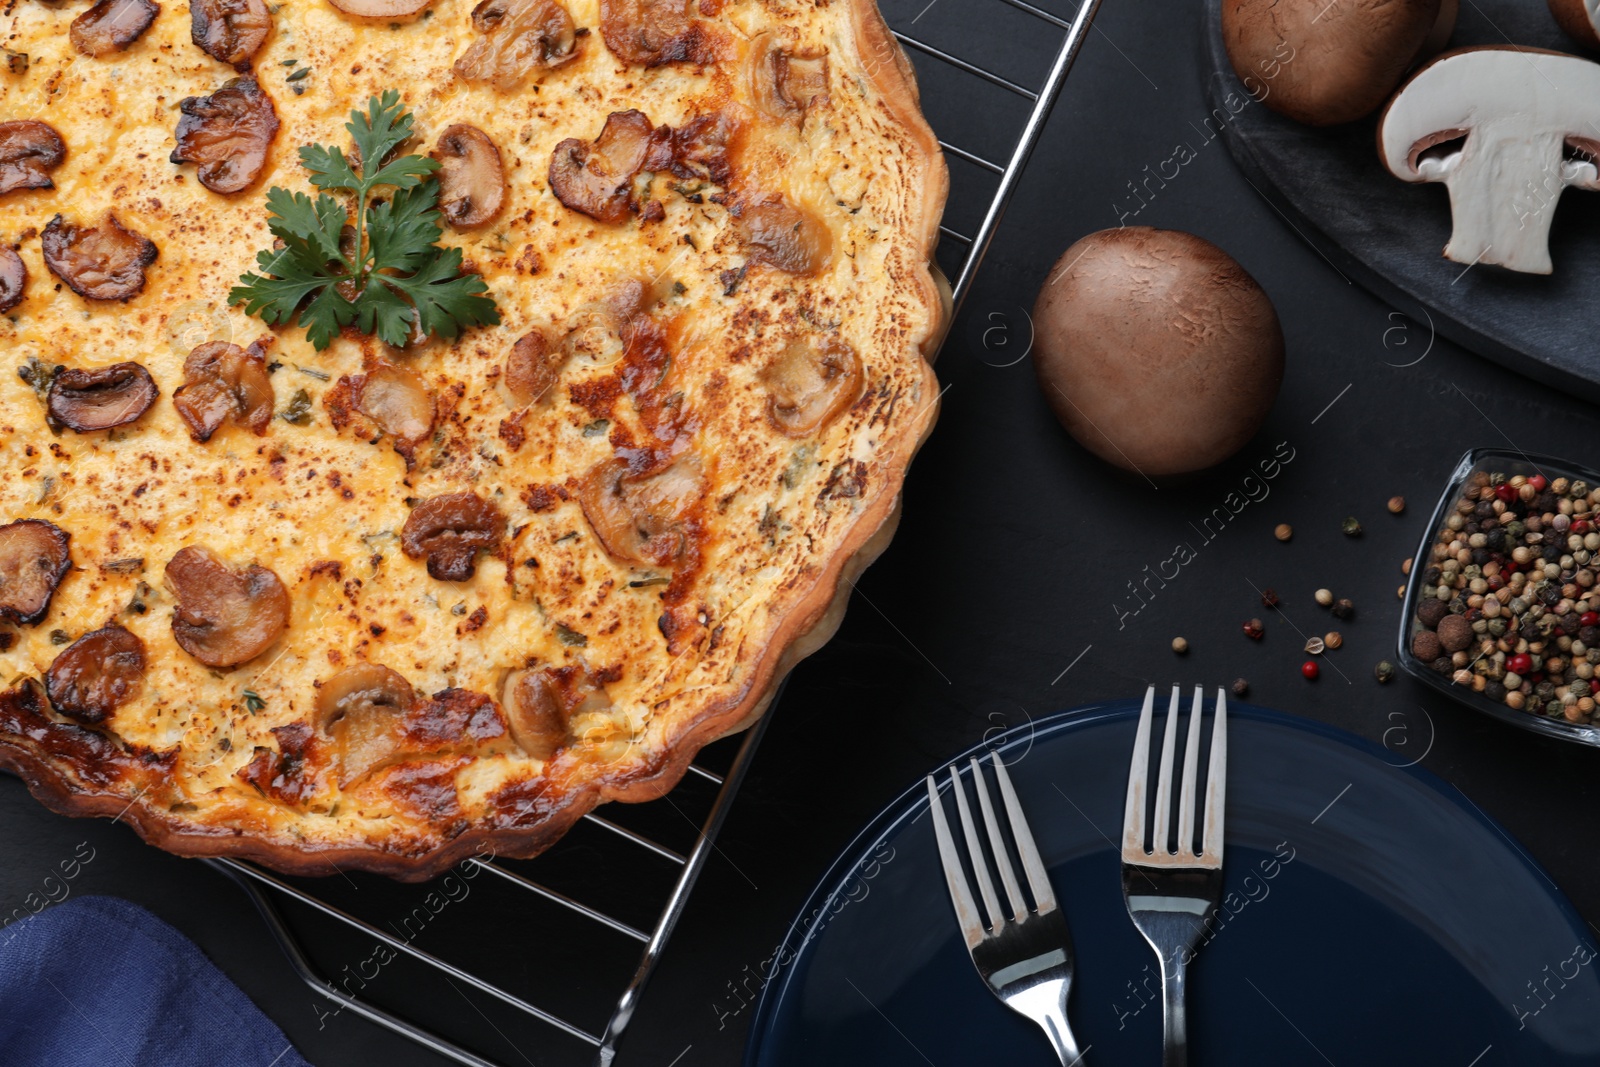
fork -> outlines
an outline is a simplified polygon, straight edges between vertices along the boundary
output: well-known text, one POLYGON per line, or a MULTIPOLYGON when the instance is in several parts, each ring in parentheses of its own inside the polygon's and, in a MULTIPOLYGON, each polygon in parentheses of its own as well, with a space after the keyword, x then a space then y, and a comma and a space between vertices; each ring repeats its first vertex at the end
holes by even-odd
POLYGON ((935 778, 930 774, 926 779, 938 848, 952 902, 974 966, 994 994, 1009 1007, 1040 1025, 1064 1067, 1080 1063, 1081 1057, 1069 1025, 1066 1007, 1075 968, 1070 934, 1003 761, 990 754, 1015 850, 1022 863, 1034 907, 1028 910, 1004 841, 979 760, 969 761, 991 854, 1010 908, 1002 911, 956 766, 948 769, 971 869, 977 881, 987 923, 977 909, 948 823, 935 778))
POLYGON ((1200 849, 1195 851, 1195 796, 1203 706, 1201 688, 1196 685, 1189 719, 1179 806, 1176 851, 1169 850, 1172 775, 1179 709, 1179 688, 1174 685, 1169 703, 1160 762, 1149 851, 1145 846, 1150 744, 1155 688, 1148 688, 1139 722, 1129 774, 1122 847, 1122 880, 1126 905, 1133 922, 1161 960, 1164 1013, 1163 1067, 1183 1067, 1187 1062, 1187 1032, 1185 1008, 1186 968, 1221 896, 1227 751, 1226 706, 1223 690, 1218 689, 1212 733, 1200 849))

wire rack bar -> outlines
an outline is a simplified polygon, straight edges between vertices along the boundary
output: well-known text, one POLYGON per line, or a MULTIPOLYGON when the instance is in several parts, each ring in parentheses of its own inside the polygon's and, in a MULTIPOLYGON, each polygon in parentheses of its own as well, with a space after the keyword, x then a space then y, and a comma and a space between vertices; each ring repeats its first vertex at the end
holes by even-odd
POLYGON ((687 861, 686 857, 637 833, 599 816, 590 813, 583 817, 586 821, 604 828, 615 834, 640 846, 678 865, 684 865, 687 861))
POLYGON ((1038 94, 1002 76, 975 65, 898 31, 892 31, 896 39, 906 46, 937 59, 949 65, 997 85, 1030 100, 1038 100, 1038 94))
POLYGON ((642 943, 648 943, 650 936, 632 926, 576 901, 533 880, 484 860, 474 858, 471 862, 478 867, 546 899, 565 907, 642 943))
POLYGON ((979 166, 996 174, 1001 174, 1005 171, 1002 166, 976 154, 944 141, 940 139, 939 144, 946 153, 953 155, 979 166))
POLYGON ((973 238, 942 224, 939 231, 944 235, 961 242, 968 244, 972 244, 973 238))

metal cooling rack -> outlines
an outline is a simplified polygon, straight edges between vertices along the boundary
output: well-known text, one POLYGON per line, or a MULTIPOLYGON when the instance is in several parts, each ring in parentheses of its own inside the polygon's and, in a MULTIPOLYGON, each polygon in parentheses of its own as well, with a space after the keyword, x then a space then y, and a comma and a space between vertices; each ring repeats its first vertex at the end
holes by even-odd
MULTIPOLYGON (((671 795, 648 804, 622 806, 589 816, 552 850, 529 862, 474 858, 428 886, 406 886, 360 875, 311 880, 282 877, 251 864, 232 860, 207 860, 248 894, 300 977, 325 1006, 318 1016, 350 1011, 467 1067, 506 1067, 533 1062, 508 1027, 533 1048, 540 1062, 611 1063, 644 987, 689 898, 772 713, 772 709, 743 737, 709 746, 671 795), (558 882, 575 869, 620 869, 618 878, 565 879, 601 896, 618 881, 628 883, 619 900, 587 902, 558 882), (507 1046, 516 1058, 492 1059, 442 1032, 464 1017, 479 1045, 507 1046), (615 983, 610 985, 584 963, 605 941, 618 942, 607 950, 615 983), (547 953, 552 933, 575 947, 576 968, 568 972, 547 953), (487 957, 472 967, 452 957, 463 942, 486 946, 487 957), (557 971, 560 988, 545 990, 545 1003, 527 988, 542 971, 557 971), (499 977, 478 972, 505 960, 528 963, 499 977), (686 848, 661 842, 686 826, 695 832, 686 848), (524 936, 500 936, 496 922, 525 923, 524 936), (648 910, 647 922, 615 912, 648 910), (337 969, 326 970, 318 958, 332 957, 337 969), (536 929, 532 911, 551 920, 536 929), (375 991, 386 982, 387 1007, 375 991)), ((926 93, 935 79, 979 79, 1023 100, 1028 110, 1020 133, 1004 163, 941 139, 944 152, 978 174, 952 173, 952 202, 987 202, 980 224, 970 235, 944 224, 940 263, 954 278, 953 309, 961 308, 1026 163, 1091 25, 1100 0, 1083 0, 1075 16, 1064 19, 1023 0, 985 0, 1007 5, 1064 34, 1043 81, 1033 89, 896 28, 893 36, 911 53, 926 93)))

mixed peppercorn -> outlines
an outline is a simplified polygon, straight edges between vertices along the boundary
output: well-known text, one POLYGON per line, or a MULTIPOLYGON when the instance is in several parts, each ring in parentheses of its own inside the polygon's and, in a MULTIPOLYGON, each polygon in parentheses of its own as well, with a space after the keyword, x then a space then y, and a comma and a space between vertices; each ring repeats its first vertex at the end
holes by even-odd
POLYGON ((1477 472, 1468 480, 1462 496, 1440 530, 1423 575, 1410 652, 1434 670, 1510 708, 1577 723, 1592 722, 1600 686, 1600 590, 1595 583, 1600 565, 1600 490, 1581 480, 1477 472))

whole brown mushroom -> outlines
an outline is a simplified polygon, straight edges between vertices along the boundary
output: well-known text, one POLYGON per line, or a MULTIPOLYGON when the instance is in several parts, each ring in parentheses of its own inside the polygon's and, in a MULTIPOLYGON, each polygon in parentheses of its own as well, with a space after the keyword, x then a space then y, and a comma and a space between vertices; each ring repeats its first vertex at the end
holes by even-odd
POLYGON ((1143 227, 1126 227, 1089 234, 1071 246, 1053 268, 1034 306, 1035 369, 1047 401, 1070 434, 1101 459, 1149 478, 1199 471, 1232 456, 1261 426, 1278 392, 1284 368, 1284 339, 1272 302, 1252 277, 1222 249, 1192 234, 1143 227))
POLYGON ((1388 0, 1382 3, 1341 4, 1324 0, 1223 0, 1221 17, 1222 33, 1231 64, 1246 89, 1269 108, 1307 125, 1326 126, 1353 121, 1376 110, 1393 92, 1410 66, 1443 48, 1454 27, 1459 0, 1388 0))

